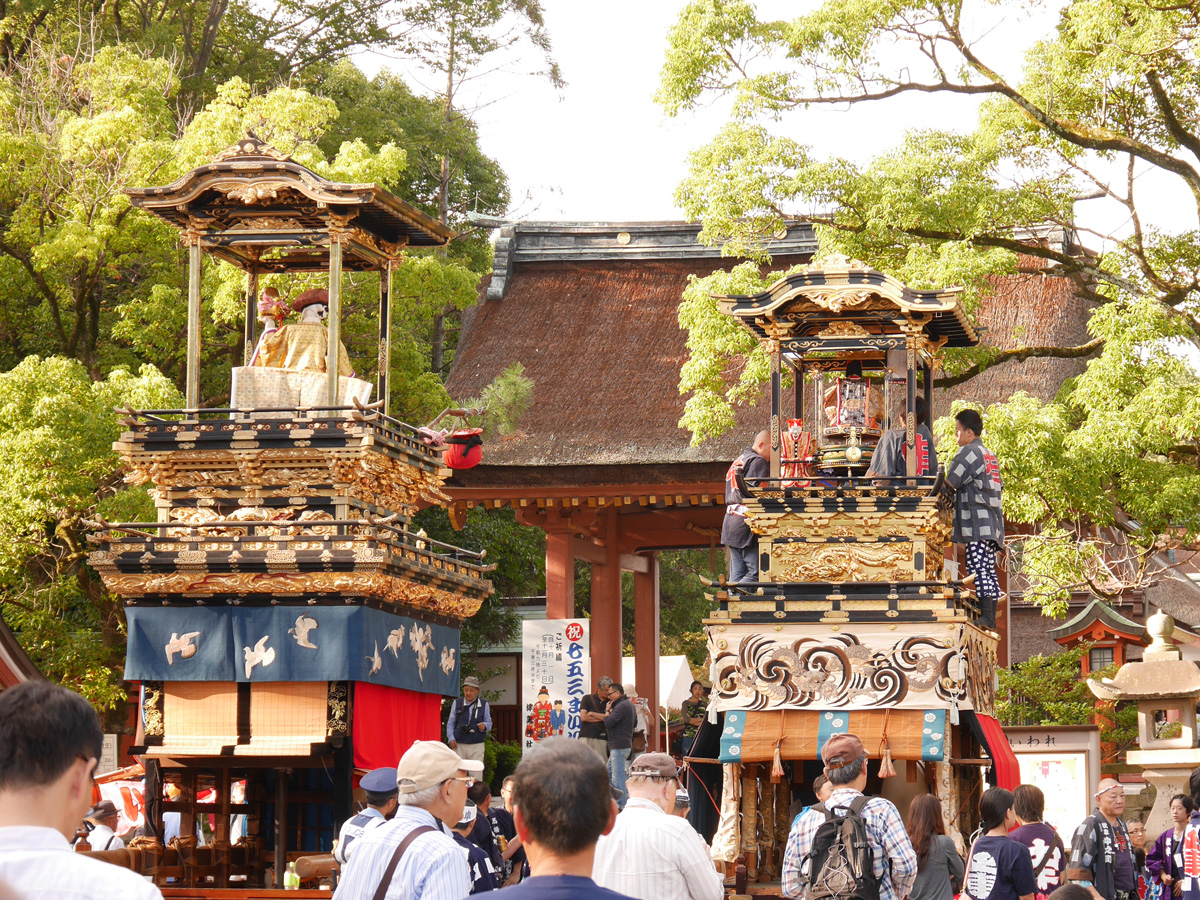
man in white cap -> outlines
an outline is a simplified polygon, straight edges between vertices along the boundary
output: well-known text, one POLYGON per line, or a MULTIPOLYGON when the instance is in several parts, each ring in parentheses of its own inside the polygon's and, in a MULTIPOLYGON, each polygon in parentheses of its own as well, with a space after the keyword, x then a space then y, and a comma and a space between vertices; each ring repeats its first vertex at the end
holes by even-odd
POLYGON ((365 794, 366 806, 360 813, 347 820, 342 826, 333 856, 343 866, 347 863, 356 841, 366 832, 382 825, 393 817, 398 807, 397 769, 393 767, 382 767, 369 772, 360 779, 359 786, 365 794))
POLYGON ((1113 778, 1105 778, 1100 783, 1095 797, 1098 807, 1079 825, 1071 842, 1071 854, 1066 873, 1066 879, 1087 889, 1095 900, 1136 900, 1136 868, 1128 832, 1121 817, 1125 808, 1124 787, 1113 778))
POLYGON ((592 876, 598 885, 641 900, 722 900, 724 895, 723 878, 716 871, 703 839, 686 821, 673 815, 679 788, 679 772, 673 759, 666 753, 645 753, 634 761, 626 784, 629 797, 610 834, 599 837, 592 876))
POLYGON ((454 841, 466 852, 472 895, 498 889, 500 885, 493 860, 485 850, 471 841, 469 837, 474 828, 479 815, 477 805, 468 799, 461 820, 452 827, 454 841))
POLYGON ((464 679, 462 687, 462 697, 452 703, 447 722, 447 741, 451 749, 455 750, 461 758, 483 762, 486 735, 493 728, 488 702, 480 697, 480 681, 474 676, 464 679))
POLYGON ((404 754, 397 765, 398 809, 391 822, 368 831, 357 842, 335 896, 341 900, 364 900, 380 896, 396 900, 461 900, 469 894, 471 886, 464 854, 442 826, 453 827, 461 821, 467 798, 467 789, 483 771, 483 762, 463 759, 440 741, 416 741, 404 754))

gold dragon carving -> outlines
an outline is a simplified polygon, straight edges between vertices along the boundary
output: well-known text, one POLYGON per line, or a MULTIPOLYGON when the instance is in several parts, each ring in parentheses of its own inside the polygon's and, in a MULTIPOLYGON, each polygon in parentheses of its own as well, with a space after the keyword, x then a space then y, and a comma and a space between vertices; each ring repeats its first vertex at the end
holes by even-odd
POLYGON ((880 545, 847 543, 828 544, 808 543, 772 544, 772 573, 778 580, 794 582, 839 582, 893 580, 912 580, 912 546, 908 544, 884 544, 880 545))

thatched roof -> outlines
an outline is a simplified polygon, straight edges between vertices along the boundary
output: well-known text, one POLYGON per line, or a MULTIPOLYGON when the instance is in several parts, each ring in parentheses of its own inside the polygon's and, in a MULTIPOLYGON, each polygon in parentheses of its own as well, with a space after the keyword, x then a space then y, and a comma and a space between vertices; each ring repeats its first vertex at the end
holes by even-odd
MULTIPOLYGON (((994 292, 983 300, 973 316, 982 333, 982 345, 1008 349, 1025 346, 1073 346, 1085 343, 1090 339, 1085 326, 1094 305, 1086 300, 1072 279, 1061 275, 1041 274, 1020 274, 992 279, 994 292)), ((1005 401, 1015 392, 1022 391, 1044 400, 1052 399, 1065 380, 1083 373, 1086 359, 1057 359, 1044 357, 1020 361, 1008 361, 992 367, 963 384, 944 392, 937 407, 945 412, 951 399, 964 399, 982 406, 1005 401)), ((1034 267, 1034 260, 1024 257, 1021 264, 1034 267)))
MULTIPOLYGON (((692 245, 686 258, 641 258, 615 244, 607 258, 563 259, 560 238, 552 258, 520 257, 507 275, 502 299, 483 299, 465 315, 463 331, 447 386, 453 397, 475 397, 493 378, 513 363, 521 362, 535 385, 532 406, 521 420, 519 433, 487 444, 483 466, 596 466, 728 462, 768 420, 765 410, 742 410, 737 430, 693 448, 689 433, 678 425, 687 399, 679 393, 679 371, 687 357, 686 333, 680 329, 676 313, 689 278, 731 268, 741 260, 720 257, 718 251, 695 244, 696 227, 670 223, 670 234, 690 228, 692 245)), ((782 270, 805 260, 799 237, 792 255, 777 254, 771 268, 782 270)), ((607 227, 616 236, 636 227, 626 223, 607 227)), ((578 251, 593 257, 601 254, 592 243, 578 251)), ((492 279, 485 279, 480 295, 485 298, 492 279)))
MULTIPOLYGON (((731 268, 738 260, 719 257, 719 250, 694 243, 698 226, 679 223, 612 223, 566 224, 524 223, 500 229, 494 275, 482 281, 479 304, 465 314, 463 330, 447 387, 456 398, 473 397, 507 367, 520 361, 534 384, 533 405, 520 422, 519 433, 488 443, 480 470, 507 467, 727 464, 769 420, 765 399, 755 408, 740 410, 736 430, 692 448, 689 433, 678 426, 687 399, 678 390, 680 368, 687 359, 686 334, 678 326, 677 311, 688 277, 731 268)), ((985 300, 976 318, 985 328, 983 343, 1003 347, 1085 341, 1088 307, 1066 277, 1023 275, 997 279, 995 294, 985 300)), ((1049 400, 1066 378, 1082 370, 1084 361, 1035 359, 998 365, 949 394, 985 403, 998 402, 1020 389, 1049 400)), ((774 255, 772 268, 782 271, 806 260, 816 246, 806 225, 796 225, 774 255)), ((948 407, 944 396, 936 407, 943 413, 948 407)), ((488 480, 478 471, 467 481, 488 480)))

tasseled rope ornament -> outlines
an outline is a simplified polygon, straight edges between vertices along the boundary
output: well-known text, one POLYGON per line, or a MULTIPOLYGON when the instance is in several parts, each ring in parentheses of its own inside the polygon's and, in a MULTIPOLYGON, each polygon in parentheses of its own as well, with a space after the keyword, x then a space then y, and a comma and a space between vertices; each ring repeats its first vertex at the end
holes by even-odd
POLYGON ((890 709, 885 711, 880 746, 880 755, 881 759, 879 769, 879 777, 882 779, 893 777, 897 775, 892 759, 887 732, 890 715, 890 709))
POLYGON ((781 710, 780 731, 778 739, 774 742, 774 748, 773 761, 771 771, 771 783, 779 783, 784 776, 784 771, 781 756, 781 745, 785 738, 784 729, 786 718, 786 712, 781 710))

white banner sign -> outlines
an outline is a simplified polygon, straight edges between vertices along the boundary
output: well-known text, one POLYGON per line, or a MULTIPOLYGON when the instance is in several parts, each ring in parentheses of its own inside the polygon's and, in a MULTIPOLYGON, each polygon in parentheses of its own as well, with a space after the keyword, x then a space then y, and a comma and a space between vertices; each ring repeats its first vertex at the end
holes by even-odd
POLYGON ((590 689, 590 648, 587 619, 565 619, 561 620, 526 620, 523 624, 523 679, 524 749, 530 749, 538 741, 553 736, 578 737, 580 702, 590 689))

